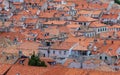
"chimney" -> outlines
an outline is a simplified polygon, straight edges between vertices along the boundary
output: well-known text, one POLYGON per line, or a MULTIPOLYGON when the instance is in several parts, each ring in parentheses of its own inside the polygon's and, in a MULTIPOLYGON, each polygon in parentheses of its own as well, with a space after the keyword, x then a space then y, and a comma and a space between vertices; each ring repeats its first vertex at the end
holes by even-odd
POLYGON ((111 44, 114 44, 114 41, 112 39, 111 44))
POLYGON ((84 4, 82 4, 82 7, 84 7, 84 4))
POLYGON ((81 39, 78 40, 81 41, 81 39))

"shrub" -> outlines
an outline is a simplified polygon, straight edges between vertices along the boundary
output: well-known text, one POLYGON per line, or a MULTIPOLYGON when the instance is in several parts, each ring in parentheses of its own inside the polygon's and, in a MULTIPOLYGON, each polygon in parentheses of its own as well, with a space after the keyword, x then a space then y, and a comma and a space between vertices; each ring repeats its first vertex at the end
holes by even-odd
POLYGON ((36 66, 47 67, 47 66, 44 61, 41 61, 37 55, 36 57, 34 53, 29 60, 28 65, 32 66, 36 66))

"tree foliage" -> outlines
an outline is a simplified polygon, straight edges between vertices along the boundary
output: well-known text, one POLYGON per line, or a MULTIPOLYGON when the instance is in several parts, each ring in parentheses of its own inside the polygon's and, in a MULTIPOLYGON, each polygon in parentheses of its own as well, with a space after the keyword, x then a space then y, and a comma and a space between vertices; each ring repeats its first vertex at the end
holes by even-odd
POLYGON ((120 4, 120 0, 113 0, 116 2, 114 3, 120 4))
POLYGON ((41 61, 38 56, 37 57, 34 53, 29 60, 28 65, 32 66, 36 66, 47 67, 47 66, 44 61, 41 61))

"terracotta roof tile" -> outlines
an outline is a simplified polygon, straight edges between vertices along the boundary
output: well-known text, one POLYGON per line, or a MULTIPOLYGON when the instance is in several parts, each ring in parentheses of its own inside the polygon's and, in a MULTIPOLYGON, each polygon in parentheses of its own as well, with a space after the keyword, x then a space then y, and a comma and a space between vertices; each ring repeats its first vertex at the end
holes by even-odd
POLYGON ((76 21, 84 22, 88 22, 97 21, 97 19, 94 19, 90 17, 80 16, 76 21))
POLYGON ((11 66, 12 65, 6 64, 0 64, 0 75, 4 75, 11 66))
POLYGON ((100 18, 105 19, 117 19, 119 15, 117 14, 105 14, 100 18))
POLYGON ((19 65, 16 65, 12 66, 12 67, 6 75, 14 75, 18 74, 23 75, 42 75, 49 70, 48 68, 40 67, 27 66, 19 65))
POLYGON ((91 27, 106 27, 106 25, 99 22, 93 22, 88 26, 91 27))

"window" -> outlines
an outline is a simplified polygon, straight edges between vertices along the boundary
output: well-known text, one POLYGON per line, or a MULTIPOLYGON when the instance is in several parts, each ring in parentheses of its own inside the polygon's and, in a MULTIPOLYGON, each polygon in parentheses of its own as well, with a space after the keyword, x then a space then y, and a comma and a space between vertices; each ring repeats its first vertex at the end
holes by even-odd
POLYGON ((45 57, 45 54, 43 54, 43 57, 45 57))
POLYGON ((55 54, 55 51, 53 51, 53 54, 55 54))
POLYGON ((100 56, 100 59, 102 59, 102 56, 100 56))
POLYGON ((98 33, 100 31, 98 28, 98 33))
POLYGON ((79 22, 80 25, 83 25, 81 24, 83 23, 79 22))
POLYGON ((83 53, 82 51, 82 55, 87 55, 87 52, 85 50, 83 53))
POLYGON ((66 55, 66 51, 64 51, 64 55, 66 55))
POLYGON ((107 56, 105 56, 105 60, 107 60, 107 56))
POLYGON ((50 42, 46 42, 46 46, 50 46, 52 44, 50 42))
POLYGON ((81 30, 81 28, 78 28, 78 30, 81 30))
POLYGON ((89 34, 86 34, 87 37, 89 37, 89 34))
POLYGON ((64 14, 61 15, 64 16, 64 14))
POLYGON ((106 31, 106 28, 104 28, 104 31, 106 31))
POLYGON ((86 22, 84 22, 84 26, 86 26, 86 22))
POLYGON ((45 36, 49 36, 49 33, 46 33, 45 36))
POLYGON ((92 34, 90 32, 90 37, 92 37, 92 34))
POLYGON ((47 10, 50 10, 50 8, 47 8, 47 10))
POLYGON ((102 31, 105 31, 105 28, 103 28, 102 31))
POLYGON ((50 50, 48 50, 48 54, 50 54, 50 50))

